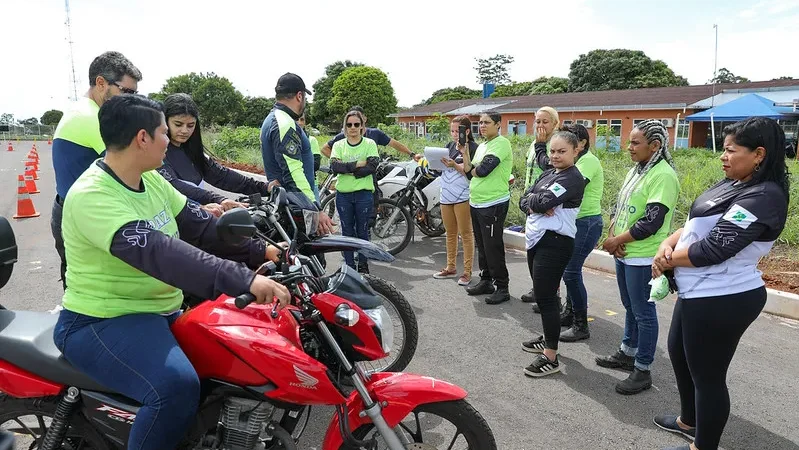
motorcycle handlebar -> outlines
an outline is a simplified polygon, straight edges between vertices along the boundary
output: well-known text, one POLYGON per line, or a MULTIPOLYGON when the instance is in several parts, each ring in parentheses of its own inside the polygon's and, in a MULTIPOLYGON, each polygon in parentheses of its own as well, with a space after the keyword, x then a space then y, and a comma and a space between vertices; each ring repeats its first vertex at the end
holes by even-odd
POLYGON ((235 298, 235 304, 237 308, 242 309, 246 308, 250 304, 256 301, 256 298, 253 294, 248 292, 240 295, 235 298))

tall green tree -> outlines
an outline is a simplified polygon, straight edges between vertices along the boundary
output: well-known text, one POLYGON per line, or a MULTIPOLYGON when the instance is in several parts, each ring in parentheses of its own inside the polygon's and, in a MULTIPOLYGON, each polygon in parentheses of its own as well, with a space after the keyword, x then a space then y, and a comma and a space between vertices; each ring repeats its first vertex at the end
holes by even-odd
POLYGON ((500 85, 496 87, 494 92, 491 95, 491 97, 501 97, 520 96, 524 96, 529 95, 533 87, 533 82, 513 82, 506 85, 500 85))
POLYGON ((716 77, 710 80, 711 85, 712 83, 720 84, 733 84, 749 82, 751 81, 748 78, 736 75, 731 72, 726 68, 722 68, 717 71, 716 77))
POLYGON ((243 101, 242 114, 236 119, 236 124, 243 126, 260 127, 266 117, 274 106, 275 102, 275 98, 257 97, 245 97, 243 101))
POLYGON ((676 75, 663 61, 651 59, 642 51, 623 49, 614 49, 610 50, 598 49, 579 56, 570 66, 569 79, 569 91, 575 92, 677 86, 688 86, 687 78, 676 75))
POLYGON ((348 68, 334 82, 332 91, 333 95, 329 103, 329 109, 333 116, 337 118, 340 125, 344 114, 351 107, 355 105, 361 106, 367 116, 370 125, 375 126, 380 123, 389 123, 393 122, 386 116, 397 111, 397 100, 394 94, 394 90, 387 75, 379 69, 366 66, 348 68))
POLYGON ((498 85, 509 84, 511 80, 508 70, 508 66, 514 62, 514 57, 509 55, 499 54, 486 59, 480 58, 475 58, 477 64, 474 69, 477 71, 477 82, 481 84, 486 83, 494 83, 498 85))
POLYGON ((563 93, 568 92, 569 85, 569 81, 567 78, 557 77, 540 77, 532 82, 533 86, 529 93, 530 95, 563 93))
POLYGON ((227 78, 219 76, 212 72, 198 74, 193 72, 191 73, 169 78, 159 92, 150 94, 150 98, 162 101, 169 95, 177 93, 185 93, 190 95, 198 106, 203 124, 216 124, 220 125, 233 124, 238 125, 237 121, 242 115, 244 107, 243 102, 244 97, 227 78))
POLYGON ((364 66, 360 63, 346 60, 344 61, 337 61, 329 65, 325 69, 325 76, 317 80, 312 86, 313 94, 313 103, 310 108, 308 119, 314 123, 320 123, 337 128, 339 118, 334 117, 329 107, 329 103, 333 97, 333 86, 335 82, 342 73, 349 68, 364 66))
POLYGON ((40 122, 44 125, 57 125, 63 116, 63 112, 58 110, 49 110, 42 115, 40 122))

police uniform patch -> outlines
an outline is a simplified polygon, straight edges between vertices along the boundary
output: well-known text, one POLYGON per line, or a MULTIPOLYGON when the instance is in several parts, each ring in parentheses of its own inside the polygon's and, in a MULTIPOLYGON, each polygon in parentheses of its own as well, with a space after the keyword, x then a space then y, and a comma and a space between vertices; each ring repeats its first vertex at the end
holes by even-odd
POLYGON ((287 144, 286 149, 287 154, 292 155, 290 156, 295 156, 297 155, 299 150, 299 146, 294 142, 291 142, 287 144))

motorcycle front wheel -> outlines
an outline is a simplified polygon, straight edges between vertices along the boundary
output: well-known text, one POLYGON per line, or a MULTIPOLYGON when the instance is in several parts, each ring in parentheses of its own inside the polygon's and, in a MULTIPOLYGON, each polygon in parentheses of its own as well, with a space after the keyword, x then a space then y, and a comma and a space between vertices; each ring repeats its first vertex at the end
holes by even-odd
MULTIPOLYGON (((417 407, 394 429, 412 443, 410 448, 422 450, 435 450, 439 449, 458 450, 496 450, 497 447, 493 433, 485 419, 465 400, 424 404, 417 407)), ((359 440, 370 438, 375 434, 374 426, 370 423, 359 427, 353 432, 353 436, 359 440)), ((376 436, 378 450, 383 450, 388 448, 381 436, 376 436)), ((345 443, 339 450, 357 450, 345 443)))
POLYGON ((369 284, 382 298, 382 302, 394 324, 394 345, 389 356, 380 360, 356 362, 366 373, 383 372, 400 372, 407 368, 415 353, 418 342, 418 326, 416 316, 410 304, 400 291, 392 284, 378 277, 367 274, 361 274, 369 284))

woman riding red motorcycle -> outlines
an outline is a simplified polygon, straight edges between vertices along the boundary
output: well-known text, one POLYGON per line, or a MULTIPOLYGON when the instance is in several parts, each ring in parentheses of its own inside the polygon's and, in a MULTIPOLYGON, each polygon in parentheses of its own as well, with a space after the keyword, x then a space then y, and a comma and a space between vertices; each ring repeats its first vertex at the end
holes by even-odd
POLYGON ((63 230, 68 266, 68 287, 54 335, 56 345, 71 364, 101 384, 141 403, 132 428, 127 449, 173 449, 183 437, 195 415, 200 395, 200 384, 197 373, 170 331, 170 326, 179 316, 184 291, 206 298, 215 298, 222 293, 233 296, 251 292, 259 303, 271 302, 275 298, 284 306, 291 298, 286 287, 255 273, 246 266, 257 267, 267 260, 277 258, 280 250, 253 238, 238 246, 218 241, 216 219, 177 191, 154 170, 161 166, 169 140, 161 104, 140 96, 120 95, 106 102, 99 111, 100 132, 107 147, 106 156, 92 165, 71 188, 65 200, 63 230))

